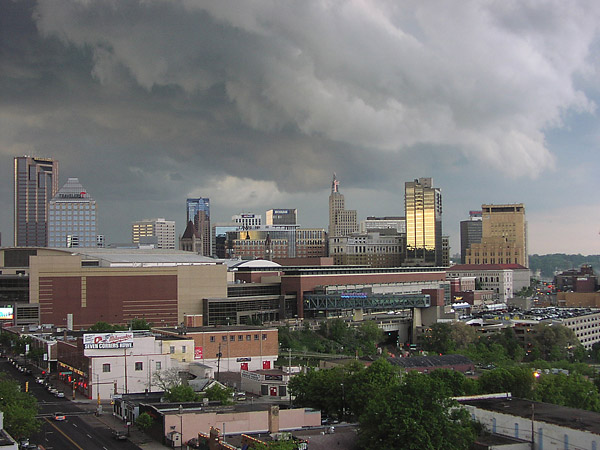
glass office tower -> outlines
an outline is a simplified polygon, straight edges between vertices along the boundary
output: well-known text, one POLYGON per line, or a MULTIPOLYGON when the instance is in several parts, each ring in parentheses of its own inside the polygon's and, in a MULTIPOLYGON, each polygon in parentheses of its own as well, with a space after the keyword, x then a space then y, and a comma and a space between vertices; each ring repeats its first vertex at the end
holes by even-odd
POLYGON ((45 247, 48 243, 48 208, 49 202, 58 190, 58 161, 47 158, 41 158, 24 156, 14 158, 14 246, 34 246, 45 247))
POLYGON ((187 222, 185 223, 192 221, 197 233, 202 239, 202 252, 203 256, 211 256, 212 250, 210 215, 210 200, 207 198, 188 198, 186 203, 187 205, 187 222))
POLYGON ((420 178, 405 184, 406 245, 406 256, 404 265, 427 266, 442 266, 442 199, 440 189, 432 187, 432 178, 420 178))

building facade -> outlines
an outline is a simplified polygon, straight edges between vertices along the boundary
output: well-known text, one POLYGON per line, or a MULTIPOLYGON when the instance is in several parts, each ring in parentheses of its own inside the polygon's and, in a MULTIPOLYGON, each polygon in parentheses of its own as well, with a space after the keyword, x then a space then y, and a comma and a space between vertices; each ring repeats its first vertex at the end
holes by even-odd
POLYGON ((371 216, 366 219, 360 222, 360 232, 364 233, 370 230, 395 229, 399 233, 406 233, 406 221, 405 217, 398 217, 394 216, 386 217, 373 217, 371 216))
POLYGON ((118 394, 149 392, 160 390, 153 379, 153 373, 171 368, 173 361, 168 353, 163 351, 162 342, 147 332, 126 332, 85 334, 81 337, 65 341, 58 341, 58 374, 61 381, 75 385, 78 391, 89 398, 109 399, 118 394))
POLYGON ((258 214, 250 213, 240 213, 240 214, 232 216, 232 222, 240 228, 251 228, 262 225, 262 215, 258 214))
MULTIPOLYGON (((187 327, 184 332, 185 338, 194 340, 195 350, 195 361, 200 362, 222 372, 239 372, 243 370, 257 370, 262 369, 266 370, 274 368, 274 364, 278 357, 279 345, 277 328, 250 326, 221 326, 217 327, 187 327)), ((156 328, 152 330, 164 336, 181 336, 182 330, 177 328, 156 328)))
POLYGON ((297 225, 297 209, 271 209, 266 212, 266 225, 297 225))
POLYGON ((432 178, 420 178, 410 182, 405 182, 405 206, 406 228, 406 250, 405 265, 442 266, 442 198, 440 189, 433 187, 432 178))
POLYGON ((460 222, 461 259, 461 264, 466 264, 467 251, 472 244, 477 244, 481 243, 482 233, 482 211, 470 211, 469 215, 469 219, 460 222))
POLYGON ((165 218, 157 218, 153 219, 146 219, 139 221, 132 222, 132 242, 139 244, 152 244, 158 249, 175 249, 175 221, 166 220, 165 218))
POLYGON ((474 277, 477 285, 477 290, 489 290, 494 292, 494 300, 500 302, 504 302, 514 297, 514 293, 530 285, 530 271, 526 267, 516 264, 467 264, 463 265, 455 265, 447 269, 447 275, 449 279, 455 278, 474 277))
POLYGON ((48 247, 66 248, 81 247, 89 248, 98 246, 98 239, 96 223, 97 217, 96 202, 82 186, 77 178, 69 178, 67 182, 49 202, 48 233, 48 247))
POLYGON ((389 229, 371 230, 364 233, 356 233, 349 236, 334 237, 329 240, 329 253, 334 259, 334 264, 339 265, 366 265, 372 267, 397 267, 401 265, 404 257, 404 235, 397 232, 396 229, 390 228, 389 229))
POLYGON ((504 204, 498 205, 486 204, 482 205, 482 232, 481 243, 471 245, 466 254, 466 264, 517 264, 528 267, 527 228, 524 204, 504 204))
POLYGON ((49 203, 58 191, 58 162, 49 158, 42 158, 23 156, 14 158, 14 240, 15 246, 23 247, 44 247, 48 245, 48 229, 49 203))
POLYGON ((331 193, 329 197, 329 222, 328 235, 330 238, 336 236, 347 236, 358 231, 357 216, 356 210, 345 210, 345 200, 344 195, 339 192, 339 182, 334 173, 331 189, 331 193))
POLYGON ((210 215, 210 200, 207 198, 188 198, 186 202, 187 208, 187 216, 186 223, 190 221, 193 222, 197 232, 202 238, 202 256, 211 256, 212 252, 212 243, 210 215))
MULTIPOLYGON (((146 249, 36 249, 35 254, 29 254, 23 270, 29 278, 29 306, 39 307, 39 318, 28 323, 40 323, 67 326, 70 316, 75 329, 88 327, 100 321, 116 324, 126 324, 136 318, 145 318, 149 323, 171 325, 182 323, 186 315, 202 315, 202 298, 226 297, 227 293, 227 268, 213 259, 182 251, 146 249)), ((6 255, 16 251, 30 249, 0 249, 0 260, 7 264, 6 255)))

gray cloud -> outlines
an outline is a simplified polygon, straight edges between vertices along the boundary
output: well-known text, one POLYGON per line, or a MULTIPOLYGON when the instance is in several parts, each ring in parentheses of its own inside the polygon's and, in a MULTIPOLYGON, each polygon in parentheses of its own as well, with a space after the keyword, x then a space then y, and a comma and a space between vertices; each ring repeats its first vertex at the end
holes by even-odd
MULTIPOLYGON (((410 178, 433 175, 449 194, 458 194, 457 181, 472 177, 482 188, 462 194, 467 205, 456 205, 453 222, 484 201, 524 201, 513 191, 514 198, 493 200, 493 195, 538 175, 540 189, 547 192, 545 173, 564 163, 566 154, 548 144, 548 130, 562 127, 579 115, 593 117, 598 74, 596 58, 600 6, 593 2, 529 1, 401 2, 235 2, 146 0, 94 1, 39 0, 1 3, 0 152, 4 161, 23 153, 57 157, 63 176, 76 176, 116 219, 107 221, 108 234, 127 236, 128 222, 145 216, 168 216, 182 224, 183 199, 189 195, 209 195, 220 219, 249 207, 260 213, 274 205, 297 207, 305 225, 325 225, 327 192, 332 170, 339 173, 349 205, 367 214, 402 214, 402 184, 410 178), (366 200, 376 194, 381 204, 366 200)), ((11 185, 0 185, 2 211, 10 210, 11 185)), ((10 163, 1 165, 0 176, 11 180, 10 163)), ((0 227, 10 230, 10 216, 2 213, 0 227)))
POLYGON ((595 105, 573 86, 572 76, 587 69, 588 48, 596 35, 599 9, 594 3, 576 5, 555 3, 462 2, 458 5, 441 2, 410 2, 404 11, 387 2, 302 2, 293 6, 268 2, 169 2, 165 1, 73 2, 42 0, 38 6, 38 27, 45 36, 57 36, 67 43, 90 47, 94 54, 93 76, 103 84, 120 83, 123 68, 145 89, 161 86, 178 86, 191 96, 213 87, 222 85, 238 119, 251 129, 271 133, 290 127, 305 135, 382 151, 401 151, 418 144, 448 145, 515 175, 552 168, 553 158, 545 146, 543 128, 561 123, 561 114, 570 109, 590 111, 595 105))

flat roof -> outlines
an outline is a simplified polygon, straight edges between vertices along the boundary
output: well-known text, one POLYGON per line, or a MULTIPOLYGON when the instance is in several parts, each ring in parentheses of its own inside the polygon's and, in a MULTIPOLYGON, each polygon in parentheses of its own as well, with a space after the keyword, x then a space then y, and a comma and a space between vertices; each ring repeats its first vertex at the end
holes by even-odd
POLYGON ((185 333, 189 334, 194 333, 203 333, 212 332, 216 333, 225 332, 259 331, 277 330, 277 327, 270 327, 246 325, 220 325, 218 326, 205 326, 181 328, 177 327, 153 327, 152 330, 156 330, 156 332, 162 332, 175 333, 179 336, 185 336, 185 334, 178 334, 181 333, 185 333))
POLYGON ((574 429, 587 431, 600 435, 600 413, 546 403, 536 402, 513 397, 511 398, 496 398, 484 399, 460 400, 461 404, 469 405, 486 410, 512 415, 528 419, 531 419, 533 410, 535 420, 574 429))

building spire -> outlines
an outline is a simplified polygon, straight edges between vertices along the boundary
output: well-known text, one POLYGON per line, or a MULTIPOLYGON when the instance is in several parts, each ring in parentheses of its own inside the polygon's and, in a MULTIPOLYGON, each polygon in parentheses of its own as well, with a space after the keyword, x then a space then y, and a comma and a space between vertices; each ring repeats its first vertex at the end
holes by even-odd
POLYGON ((336 177, 336 173, 334 171, 333 176, 331 191, 332 193, 336 192, 335 193, 339 192, 339 182, 336 177))

